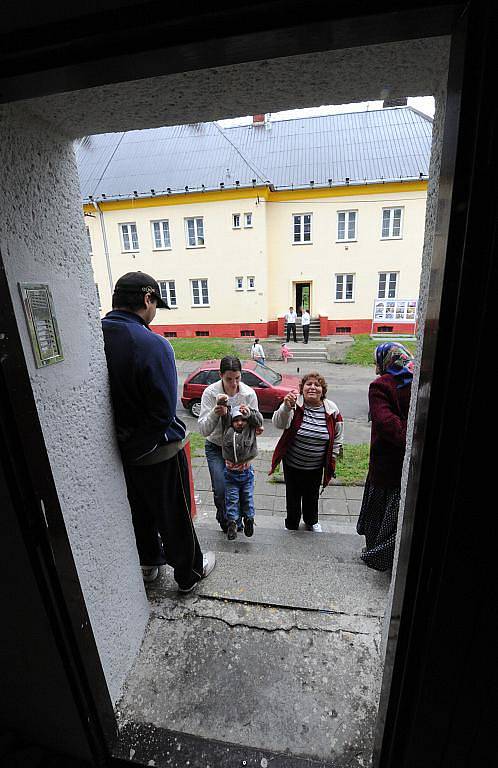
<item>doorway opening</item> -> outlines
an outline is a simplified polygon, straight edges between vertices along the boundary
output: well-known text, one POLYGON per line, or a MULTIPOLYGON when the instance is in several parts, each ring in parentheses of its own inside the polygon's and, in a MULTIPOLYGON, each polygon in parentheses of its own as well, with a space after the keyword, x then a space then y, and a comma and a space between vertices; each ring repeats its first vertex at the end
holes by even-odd
POLYGON ((302 314, 302 310, 306 310, 312 315, 311 300, 311 296, 312 284, 309 280, 308 282, 295 282, 295 305, 297 314, 300 318, 302 314))

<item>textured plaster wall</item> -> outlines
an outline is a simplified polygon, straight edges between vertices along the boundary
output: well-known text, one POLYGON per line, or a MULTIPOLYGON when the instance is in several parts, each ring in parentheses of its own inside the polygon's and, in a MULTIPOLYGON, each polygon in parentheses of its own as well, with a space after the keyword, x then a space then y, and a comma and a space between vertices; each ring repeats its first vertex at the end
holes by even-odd
POLYGON ((441 83, 441 73, 446 71, 449 47, 448 37, 431 38, 286 57, 170 75, 73 92, 27 102, 30 109, 59 125, 61 130, 70 137, 100 133, 206 121, 229 117, 313 106, 408 96, 433 95, 441 83))
POLYGON ((0 244, 48 453, 89 614, 112 699, 116 701, 125 676, 138 651, 148 616, 148 607, 142 583, 121 465, 115 442, 95 288, 85 235, 76 165, 71 142, 56 133, 53 127, 25 112, 21 106, 7 106, 0 111, 0 165, 2 172, 0 195, 0 244), (35 367, 17 286, 18 281, 48 283, 51 287, 65 358, 63 362, 40 370, 35 367))
POLYGON ((403 524, 410 456, 412 442, 417 401, 416 394, 419 388, 420 364, 424 338, 424 320, 426 315, 430 281, 432 252, 435 232, 438 201, 439 180, 441 164, 446 100, 446 89, 440 86, 435 96, 436 109, 435 110, 432 139, 432 147, 425 224, 425 233, 422 260, 419 301, 418 343, 417 347, 415 371, 412 386, 412 393, 407 432, 407 443, 402 477, 400 510, 391 588, 385 614, 383 637, 383 652, 386 653, 389 630, 393 636, 397 633, 399 616, 391 615, 393 592, 398 561, 401 532, 403 524), (392 621, 391 630, 388 624, 392 621))

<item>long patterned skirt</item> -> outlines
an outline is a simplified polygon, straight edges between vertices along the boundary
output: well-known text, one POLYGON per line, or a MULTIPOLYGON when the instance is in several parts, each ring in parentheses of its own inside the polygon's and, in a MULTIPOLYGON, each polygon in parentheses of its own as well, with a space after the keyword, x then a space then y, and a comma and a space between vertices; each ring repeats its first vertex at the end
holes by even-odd
POLYGON ((400 488, 377 488, 372 485, 367 476, 357 528, 357 533, 366 537, 366 547, 362 550, 361 558, 368 566, 380 571, 388 570, 392 568, 395 547, 400 496, 400 488))

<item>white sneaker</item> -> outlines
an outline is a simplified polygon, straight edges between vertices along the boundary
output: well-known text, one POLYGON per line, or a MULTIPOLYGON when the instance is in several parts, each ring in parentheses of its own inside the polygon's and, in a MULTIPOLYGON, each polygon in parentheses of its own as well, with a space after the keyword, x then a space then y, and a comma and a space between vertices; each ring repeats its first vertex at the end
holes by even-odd
POLYGON ((316 533, 320 533, 322 532, 322 528, 320 523, 318 523, 311 525, 305 524, 306 531, 310 531, 316 533))
POLYGON ((141 566, 143 580, 148 583, 154 581, 158 577, 159 569, 157 566, 141 566))
POLYGON ((215 566, 216 562, 216 557, 214 552, 208 550, 203 556, 203 570, 202 579, 207 578, 213 570, 215 566))

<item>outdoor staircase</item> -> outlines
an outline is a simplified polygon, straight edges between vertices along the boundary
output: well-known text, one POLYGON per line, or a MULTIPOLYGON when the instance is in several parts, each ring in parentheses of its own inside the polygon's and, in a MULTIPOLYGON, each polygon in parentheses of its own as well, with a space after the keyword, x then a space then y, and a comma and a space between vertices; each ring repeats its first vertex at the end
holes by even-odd
MULTIPOLYGON (((322 518, 323 533, 285 530, 282 513, 257 514, 253 538, 239 534, 235 541, 228 541, 210 512, 207 518, 201 509, 195 522, 202 549, 216 551, 217 567, 190 595, 178 596, 170 568, 163 568, 159 579, 146 587, 152 616, 137 662, 125 685, 125 695, 119 704, 120 720, 150 729, 175 731, 175 749, 186 753, 191 738, 216 736, 221 765, 266 765, 270 763, 287 768, 329 768, 346 764, 352 751, 361 766, 369 762, 381 671, 379 641, 390 576, 366 568, 359 558, 362 541, 356 534, 353 523, 335 524, 322 518), (276 759, 285 753, 283 763, 276 759)), ((153 755, 157 768, 167 767, 169 753, 153 755)), ((139 738, 134 749, 141 750, 139 738)))
MULTIPOLYGON (((296 325, 296 333, 298 341, 295 345, 291 339, 289 343, 289 348, 293 355, 294 360, 298 360, 314 361, 318 362, 327 360, 327 353, 323 338, 320 335, 320 323, 319 318, 312 318, 310 324, 310 331, 307 345, 302 343, 303 337, 299 319, 296 325)), ((287 329, 285 323, 283 341, 285 341, 287 329)))

